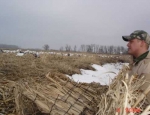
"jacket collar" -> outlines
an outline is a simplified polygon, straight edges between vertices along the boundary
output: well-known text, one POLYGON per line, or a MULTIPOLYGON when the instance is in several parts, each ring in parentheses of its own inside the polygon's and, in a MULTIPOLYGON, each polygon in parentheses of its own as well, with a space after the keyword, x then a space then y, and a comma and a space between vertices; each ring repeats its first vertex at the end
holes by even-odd
POLYGON ((146 58, 146 59, 150 59, 150 52, 149 52, 146 58))
POLYGON ((134 58, 133 59, 134 65, 136 65, 142 60, 146 58, 150 58, 150 54, 149 51, 146 51, 146 52, 139 56, 140 57, 134 58))

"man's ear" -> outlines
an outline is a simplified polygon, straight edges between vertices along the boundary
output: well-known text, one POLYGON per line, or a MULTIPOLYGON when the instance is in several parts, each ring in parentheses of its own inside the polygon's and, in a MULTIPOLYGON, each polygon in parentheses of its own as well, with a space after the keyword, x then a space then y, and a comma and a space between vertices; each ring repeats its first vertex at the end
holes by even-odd
POLYGON ((140 44, 141 47, 146 46, 146 44, 144 40, 141 40, 141 46, 140 44))
POLYGON ((143 43, 142 43, 145 48, 148 49, 149 47, 149 46, 144 40, 143 43))

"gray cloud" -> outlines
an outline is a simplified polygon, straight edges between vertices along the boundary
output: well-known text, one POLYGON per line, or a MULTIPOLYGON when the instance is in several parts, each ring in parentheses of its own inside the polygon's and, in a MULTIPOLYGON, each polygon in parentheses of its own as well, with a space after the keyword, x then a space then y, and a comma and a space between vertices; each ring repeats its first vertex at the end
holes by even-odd
POLYGON ((26 0, 22 1, 18 0, 6 0, 4 1, 0 1, 0 39, 1 43, 11 44, 18 45, 25 48, 41 48, 45 44, 49 44, 50 47, 54 49, 58 49, 62 46, 64 46, 67 44, 80 46, 82 44, 88 44, 111 45, 119 45, 126 46, 126 44, 121 38, 122 35, 128 35, 133 31, 138 29, 142 29, 150 33, 150 19, 149 21, 150 13, 149 0, 133 0, 119 1, 115 0, 111 1, 95 0, 50 0, 40 1, 42 0, 26 0))

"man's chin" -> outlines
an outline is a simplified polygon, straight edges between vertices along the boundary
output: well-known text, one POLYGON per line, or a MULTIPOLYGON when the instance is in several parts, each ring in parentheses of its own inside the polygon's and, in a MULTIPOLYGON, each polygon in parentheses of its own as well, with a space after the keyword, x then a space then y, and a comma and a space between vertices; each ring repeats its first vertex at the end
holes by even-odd
POLYGON ((132 52, 129 50, 128 49, 128 54, 132 55, 132 52))
POLYGON ((131 52, 128 52, 128 54, 133 56, 135 55, 131 52))

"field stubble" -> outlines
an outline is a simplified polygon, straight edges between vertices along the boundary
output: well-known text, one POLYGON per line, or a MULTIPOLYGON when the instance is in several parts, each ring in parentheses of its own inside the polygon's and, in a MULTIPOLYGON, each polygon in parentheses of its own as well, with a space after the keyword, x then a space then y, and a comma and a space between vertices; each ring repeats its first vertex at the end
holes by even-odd
MULTIPOLYGON (((14 54, 0 54, 0 104, 0 112, 2 111, 7 114, 10 113, 16 114, 16 112, 24 111, 24 114, 28 115, 32 113, 33 115, 38 113, 42 114, 39 110, 35 105, 42 107, 39 103, 45 104, 49 101, 55 102, 49 105, 49 106, 53 107, 55 104, 57 99, 53 99, 49 100, 49 98, 55 94, 56 98, 59 93, 64 97, 67 96, 67 99, 72 99, 75 104, 79 97, 82 97, 82 100, 87 100, 83 102, 86 106, 87 111, 83 111, 82 115, 89 115, 85 112, 89 111, 91 112, 87 112, 91 115, 97 111, 96 105, 98 105, 99 95, 107 90, 108 86, 102 86, 99 84, 93 83, 89 84, 85 83, 81 83, 82 87, 78 84, 72 81, 70 81, 68 86, 65 85, 69 78, 67 78, 63 75, 66 74, 71 75, 76 73, 80 74, 80 69, 86 69, 95 70, 91 66, 91 64, 97 64, 101 65, 107 63, 126 62, 130 62, 130 59, 128 55, 123 55, 119 56, 115 55, 111 56, 107 55, 104 58, 103 55, 97 55, 89 54, 86 56, 70 56, 54 55, 50 55, 46 54, 40 55, 40 58, 36 58, 30 54, 25 55, 21 57, 18 57, 14 54), (73 86, 72 95, 67 93, 71 90, 71 86, 73 86), (48 89, 51 88, 55 88, 55 91, 52 93, 50 93, 52 91, 48 89), (94 98, 91 104, 89 100, 89 98, 94 98), (81 92, 81 94, 76 95, 77 92, 81 92), (35 95, 40 95, 37 99, 35 95), (92 107, 94 111, 89 110, 92 107), (47 79, 44 77, 47 75, 48 79, 47 79), (91 86, 88 90, 87 88, 87 87, 91 86), (82 93, 84 93, 84 95, 81 96, 82 93), (45 97, 48 95, 49 94, 49 97, 45 97), (48 82, 49 78, 51 80, 48 82), (11 84, 11 87, 8 86, 11 84), (63 88, 60 86, 64 86, 63 88), (46 87, 50 87, 48 88, 46 89, 46 87), (86 89, 86 93, 85 93, 85 89, 86 89), (23 93, 24 91, 24 95, 22 95, 23 93), (45 95, 43 98, 43 94, 45 95), (30 97, 36 98, 34 99, 30 97), (16 87, 21 86, 18 88, 16 87), (35 102, 38 101, 38 105, 37 102, 35 102), (15 91, 14 89, 15 86, 15 91)), ((63 101, 63 103, 68 106, 69 102, 63 101)), ((78 102, 77 106, 81 107, 81 104, 78 102)), ((49 109, 44 110, 49 112, 49 109)), ((56 106, 60 108, 60 105, 56 106)))
POLYGON ((101 65, 107 63, 125 62, 129 62, 130 60, 128 55, 115 56, 111 57, 104 57, 106 58, 99 56, 95 55, 79 56, 81 57, 75 56, 66 56, 54 55, 50 55, 44 54, 39 57, 41 58, 35 58, 33 55, 29 54, 26 55, 21 57, 17 56, 14 55, 16 54, 1 54, 0 57, 0 75, 1 79, 17 80, 21 78, 28 77, 35 77, 44 75, 51 71, 55 72, 59 72, 65 74, 71 75, 76 73, 79 74, 80 74, 80 69, 94 70, 95 69, 91 67, 91 64, 97 64, 101 65))

